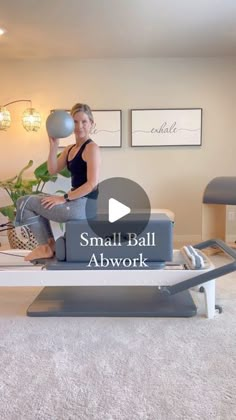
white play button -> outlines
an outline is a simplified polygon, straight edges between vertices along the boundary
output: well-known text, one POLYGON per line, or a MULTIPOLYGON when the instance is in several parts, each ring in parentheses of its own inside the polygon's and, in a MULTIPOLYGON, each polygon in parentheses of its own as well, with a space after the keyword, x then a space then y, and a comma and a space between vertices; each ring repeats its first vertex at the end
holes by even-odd
POLYGON ((123 238, 126 238, 125 232, 130 232, 134 233, 138 236, 144 231, 149 221, 150 215, 150 202, 146 193, 140 185, 133 181, 127 178, 117 177, 106 179, 99 183, 99 192, 95 207, 94 204, 94 200, 87 200, 86 209, 86 215, 89 226, 96 235, 103 238, 112 236, 114 232, 123 233, 123 238), (95 208, 97 208, 96 217, 93 217, 95 208), (142 217, 139 216, 141 208, 142 217))
POLYGON ((110 223, 113 223, 130 213, 131 211, 130 207, 129 207, 125 205, 119 201, 115 199, 111 198, 110 200, 109 198, 109 217, 108 219, 110 223))

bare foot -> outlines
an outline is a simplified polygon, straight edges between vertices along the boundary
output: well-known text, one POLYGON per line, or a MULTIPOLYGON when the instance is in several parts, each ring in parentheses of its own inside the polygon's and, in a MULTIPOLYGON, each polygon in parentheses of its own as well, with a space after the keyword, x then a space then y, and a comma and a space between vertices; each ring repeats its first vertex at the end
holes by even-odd
POLYGON ((26 261, 30 261, 38 259, 47 258, 52 258, 54 254, 53 249, 52 251, 51 247, 47 244, 43 245, 40 245, 27 255, 24 259, 26 261))

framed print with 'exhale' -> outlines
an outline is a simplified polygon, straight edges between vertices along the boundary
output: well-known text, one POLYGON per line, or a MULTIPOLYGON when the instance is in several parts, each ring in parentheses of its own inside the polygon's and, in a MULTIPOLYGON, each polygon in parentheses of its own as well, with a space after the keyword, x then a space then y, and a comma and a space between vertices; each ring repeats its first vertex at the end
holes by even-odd
POLYGON ((135 109, 131 110, 132 126, 132 147, 141 146, 143 147, 148 146, 201 146, 202 142, 202 108, 193 108, 191 109, 135 109))

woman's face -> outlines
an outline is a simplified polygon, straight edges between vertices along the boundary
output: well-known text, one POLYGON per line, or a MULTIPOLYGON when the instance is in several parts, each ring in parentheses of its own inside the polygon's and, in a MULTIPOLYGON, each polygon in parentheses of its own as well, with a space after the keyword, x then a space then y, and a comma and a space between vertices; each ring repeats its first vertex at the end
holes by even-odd
POLYGON ((87 114, 83 112, 77 112, 73 117, 75 125, 74 134, 75 132, 76 139, 81 140, 87 140, 89 137, 92 126, 93 125, 87 114))

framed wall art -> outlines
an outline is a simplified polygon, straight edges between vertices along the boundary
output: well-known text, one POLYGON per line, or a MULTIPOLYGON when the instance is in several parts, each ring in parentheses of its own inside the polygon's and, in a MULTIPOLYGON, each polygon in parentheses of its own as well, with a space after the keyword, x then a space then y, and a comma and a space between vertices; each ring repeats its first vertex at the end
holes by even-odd
POLYGON ((131 110, 132 128, 132 147, 159 146, 201 146, 202 142, 202 108, 184 109, 135 109, 131 110))
MULTIPOLYGON (((91 139, 101 147, 105 147, 120 148, 122 144, 122 125, 121 110, 92 110, 94 118, 94 125, 91 131, 91 139)), ((63 148, 75 142, 75 138, 74 134, 73 134, 66 138, 60 139, 59 147, 63 148)))

